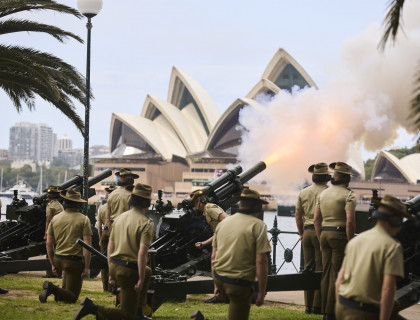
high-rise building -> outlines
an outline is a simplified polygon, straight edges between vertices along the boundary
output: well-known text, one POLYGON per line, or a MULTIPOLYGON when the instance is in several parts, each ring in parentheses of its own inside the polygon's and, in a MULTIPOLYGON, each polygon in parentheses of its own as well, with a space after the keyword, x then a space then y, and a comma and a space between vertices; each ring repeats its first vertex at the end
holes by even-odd
POLYGON ((25 122, 16 123, 11 129, 10 127, 9 148, 9 160, 24 160, 47 161, 52 161, 54 157, 58 155, 57 144, 57 139, 51 127, 50 127, 45 124, 36 124, 25 122))
POLYGON ((67 135, 63 135, 58 141, 58 150, 60 151, 72 149, 72 141, 67 135))

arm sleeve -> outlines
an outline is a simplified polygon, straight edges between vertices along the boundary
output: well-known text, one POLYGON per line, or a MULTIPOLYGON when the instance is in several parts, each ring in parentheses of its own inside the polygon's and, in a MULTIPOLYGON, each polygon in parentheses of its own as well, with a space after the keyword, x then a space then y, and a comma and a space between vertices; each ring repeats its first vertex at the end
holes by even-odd
POLYGON ((345 210, 349 210, 354 211, 356 207, 356 200, 355 193, 352 191, 350 191, 350 192, 346 198, 345 205, 345 210))
POLYGON ((224 212, 221 208, 215 205, 210 208, 206 210, 208 215, 214 220, 218 220, 221 213, 222 214, 224 212))
POLYGON ((403 254, 402 248, 400 244, 399 243, 389 248, 389 249, 386 254, 385 261, 384 270, 384 274, 396 276, 402 278, 404 277, 403 254))
POLYGON ((47 205, 46 210, 46 217, 48 218, 52 218, 53 216, 53 212, 51 206, 52 205, 47 205))
POLYGON ((296 208, 297 209, 302 209, 301 196, 301 194, 299 194, 297 199, 296 208))
POLYGON ((153 237, 154 224, 153 221, 149 220, 148 224, 141 230, 140 241, 140 243, 144 244, 148 246, 152 243, 153 237))
POLYGON ((271 248, 270 244, 268 240, 267 232, 267 228, 265 224, 263 224, 260 228, 256 228, 257 233, 256 236, 256 253, 259 254, 264 253, 271 252, 271 248))
POLYGON ((47 235, 55 237, 54 236, 53 228, 54 222, 56 220, 52 219, 48 226, 47 235))
POLYGON ((83 236, 92 236, 92 233, 93 235, 91 228, 90 221, 86 216, 85 222, 84 220, 83 232, 83 236))

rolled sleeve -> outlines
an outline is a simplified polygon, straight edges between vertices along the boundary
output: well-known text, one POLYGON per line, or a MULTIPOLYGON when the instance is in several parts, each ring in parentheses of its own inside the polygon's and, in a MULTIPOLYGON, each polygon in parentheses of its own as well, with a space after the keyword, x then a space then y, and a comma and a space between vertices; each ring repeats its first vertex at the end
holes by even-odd
POLYGON ((391 247, 388 251, 386 255, 384 269, 384 274, 396 276, 402 278, 404 277, 403 253, 403 252, 400 244, 396 244, 396 245, 391 247))
POLYGON ((140 239, 140 243, 144 244, 148 246, 152 243, 153 237, 154 223, 151 221, 149 221, 149 222, 141 232, 140 239))
POLYGON ((271 248, 270 244, 268 240, 267 232, 267 228, 265 224, 264 224, 262 228, 261 228, 257 231, 256 246, 256 253, 259 254, 264 253, 271 252, 271 248))

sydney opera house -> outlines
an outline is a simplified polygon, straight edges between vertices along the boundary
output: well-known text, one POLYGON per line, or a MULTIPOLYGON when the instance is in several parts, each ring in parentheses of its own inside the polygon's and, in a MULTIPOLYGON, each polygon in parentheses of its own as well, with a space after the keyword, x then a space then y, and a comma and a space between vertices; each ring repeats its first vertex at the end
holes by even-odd
MULTIPOLYGON (((213 179, 225 171, 228 165, 236 163, 238 147, 241 143, 241 135, 239 119, 239 112, 244 106, 259 107, 258 96, 262 94, 273 96, 281 90, 291 91, 293 87, 317 87, 315 83, 299 63, 284 50, 279 49, 268 64, 260 79, 245 96, 237 99, 221 114, 209 94, 195 79, 177 67, 173 67, 170 79, 167 99, 150 95, 146 95, 141 114, 113 113, 110 128, 110 155, 94 159, 94 170, 98 172, 107 168, 117 170, 122 167, 128 167, 140 175, 138 182, 149 184, 155 190, 162 189, 166 192, 181 197, 213 179)), ((387 173, 392 174, 400 171, 401 181, 416 184, 419 178, 414 172, 420 173, 419 166, 412 170, 410 166, 414 161, 401 161, 401 165, 395 164, 396 160, 387 154, 375 164, 375 170, 383 176, 383 184, 387 182, 387 173), (389 172, 392 163, 394 172, 389 172)), ((364 180, 364 166, 360 152, 350 147, 348 163, 353 167, 358 180, 364 180)), ((267 198, 271 193, 265 185, 254 186, 267 198)), ((361 190, 360 197, 365 197, 365 190, 361 190)))

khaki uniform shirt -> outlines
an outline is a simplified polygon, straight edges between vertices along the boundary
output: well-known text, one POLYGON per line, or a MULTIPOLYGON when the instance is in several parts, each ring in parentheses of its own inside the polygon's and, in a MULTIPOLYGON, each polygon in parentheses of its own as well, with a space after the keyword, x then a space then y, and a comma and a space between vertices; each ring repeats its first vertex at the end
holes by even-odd
POLYGON ((219 217, 223 212, 224 214, 224 210, 215 204, 210 204, 210 203, 205 206, 203 214, 207 222, 210 226, 214 232, 216 228, 220 221, 219 222, 219 217))
POLYGON ((104 203, 99 209, 97 217, 97 221, 102 223, 102 225, 106 227, 106 219, 107 203, 104 203))
POLYGON ((300 192, 297 200, 296 209, 302 210, 304 217, 304 224, 305 226, 314 224, 314 214, 316 203, 320 193, 329 187, 324 184, 319 184, 313 183, 313 184, 305 188, 300 192))
POLYGON ((271 248, 267 236, 267 228, 264 222, 251 215, 237 213, 219 223, 216 229, 213 241, 213 248, 217 248, 215 260, 212 263, 214 271, 220 275, 236 279, 240 279, 250 281, 255 281, 256 275, 256 254, 271 252, 271 248))
POLYGON ((60 202, 56 199, 52 199, 48 204, 46 208, 46 217, 51 219, 56 215, 61 212, 65 210, 64 209, 60 202))
POLYGON ((113 225, 110 238, 114 243, 114 250, 110 257, 112 258, 125 260, 130 262, 137 263, 138 259, 137 258, 141 242, 149 247, 153 238, 153 234, 154 224, 152 219, 150 219, 137 208, 133 208, 126 212, 125 212, 116 218, 113 225))
POLYGON ((48 226, 47 235, 54 237, 55 241, 55 254, 66 255, 83 256, 83 247, 75 242, 79 239, 83 239, 83 236, 92 236, 92 232, 89 218, 75 209, 69 208, 55 216, 53 218, 48 226))
POLYGON ((375 227, 360 234, 349 242, 345 250, 345 257, 342 265, 345 269, 344 277, 339 288, 339 294, 346 298, 356 300, 364 303, 373 304, 379 306, 384 275, 393 275, 399 277, 404 277, 403 254, 402 247, 400 243, 392 238, 381 226, 377 225, 375 227))
POLYGON ((355 210, 356 206, 356 198, 354 192, 347 188, 343 185, 333 185, 320 193, 317 203, 317 207, 320 208, 322 217, 322 226, 335 227, 346 227, 346 210, 355 210))
POLYGON ((128 203, 129 199, 131 195, 131 192, 125 189, 125 187, 121 186, 114 191, 110 194, 107 201, 108 207, 110 211, 110 216, 111 220, 115 220, 115 218, 124 212, 128 211, 130 209, 128 203))

